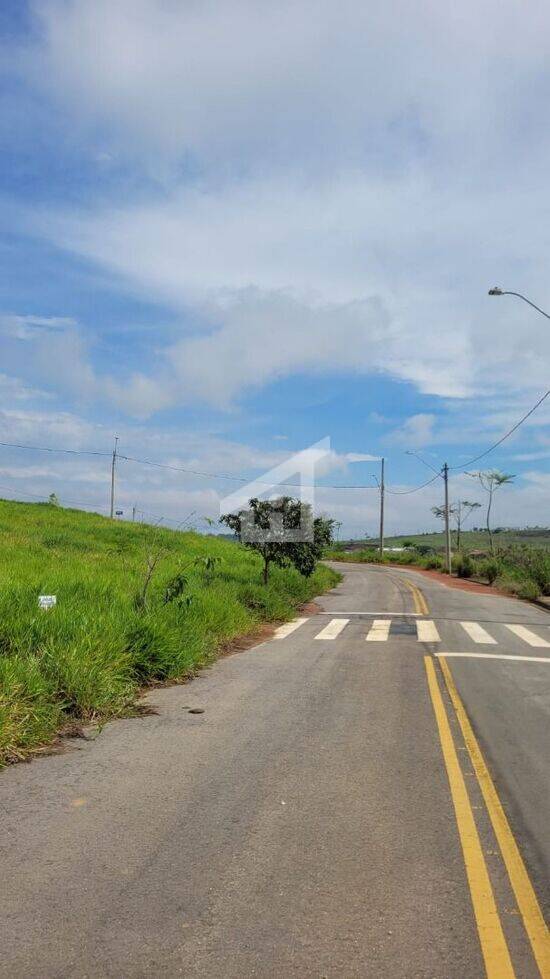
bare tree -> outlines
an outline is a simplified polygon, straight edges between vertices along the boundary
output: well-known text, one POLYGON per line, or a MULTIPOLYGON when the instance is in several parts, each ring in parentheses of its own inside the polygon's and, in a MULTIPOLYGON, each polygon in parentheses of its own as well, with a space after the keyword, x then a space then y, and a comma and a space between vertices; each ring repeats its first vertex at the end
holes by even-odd
POLYGON ((497 489, 502 486, 513 482, 516 476, 495 470, 481 471, 466 474, 473 478, 477 479, 484 490, 488 495, 488 501, 486 515, 486 527, 489 537, 491 553, 494 553, 493 538, 490 523, 490 517, 494 494, 497 489))
MULTIPOLYGON (((461 534, 463 525, 474 510, 481 507, 481 503, 464 500, 460 500, 451 504, 449 508, 449 515, 454 520, 456 527, 456 549, 460 551, 461 534)), ((431 509, 434 515, 441 519, 445 519, 445 506, 435 506, 431 509)))

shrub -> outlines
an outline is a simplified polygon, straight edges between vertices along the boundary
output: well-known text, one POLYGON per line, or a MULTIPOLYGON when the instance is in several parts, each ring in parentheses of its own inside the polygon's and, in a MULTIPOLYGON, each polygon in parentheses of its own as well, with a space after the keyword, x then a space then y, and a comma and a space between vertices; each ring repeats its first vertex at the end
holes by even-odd
POLYGON ((480 563, 477 568, 481 577, 485 578, 488 581, 489 585, 493 585, 499 575, 501 568, 498 561, 494 559, 489 559, 480 563))
POLYGON ((417 553, 422 556, 426 556, 430 555, 434 553, 434 549, 428 545, 424 544, 417 544, 416 549, 417 553))
POLYGON ((520 583, 517 593, 519 598, 526 600, 536 600, 540 594, 540 589, 536 582, 528 579, 520 583))
POLYGON ((436 555, 432 555, 425 558, 423 562, 423 566, 427 569, 432 570, 439 570, 443 567, 443 563, 441 558, 436 555))
POLYGON ((499 550, 499 559, 509 577, 522 580, 526 577, 537 584, 540 593, 546 595, 550 594, 550 553, 542 548, 514 545, 499 550))
POLYGON ((536 583, 529 579, 515 579, 503 576, 497 579, 498 586, 509 593, 519 598, 526 600, 535 600, 540 596, 540 591, 536 583))
POLYGON ((461 578, 471 578, 474 572, 474 566, 471 559, 468 555, 456 554, 452 560, 452 570, 456 572, 457 576, 461 578))

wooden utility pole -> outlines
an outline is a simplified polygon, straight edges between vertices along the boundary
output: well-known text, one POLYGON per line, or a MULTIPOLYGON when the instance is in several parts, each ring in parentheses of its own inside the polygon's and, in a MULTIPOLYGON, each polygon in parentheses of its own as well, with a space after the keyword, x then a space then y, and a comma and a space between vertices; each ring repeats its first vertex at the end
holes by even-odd
POLYGON ((380 520, 379 543, 379 549, 380 555, 383 555, 384 547, 384 506, 385 484, 384 478, 385 460, 383 457, 381 461, 380 497, 380 520))
POLYGON ((450 521, 449 493, 448 486, 448 465, 446 462, 443 467, 443 474, 445 489, 445 541, 446 563, 447 571, 450 576, 452 570, 452 555, 451 544, 450 521))
POLYGON ((119 437, 115 436, 113 453, 112 457, 111 476, 111 485, 110 508, 110 518, 113 519, 114 515, 115 486, 115 472, 116 466, 117 448, 118 438, 119 437))

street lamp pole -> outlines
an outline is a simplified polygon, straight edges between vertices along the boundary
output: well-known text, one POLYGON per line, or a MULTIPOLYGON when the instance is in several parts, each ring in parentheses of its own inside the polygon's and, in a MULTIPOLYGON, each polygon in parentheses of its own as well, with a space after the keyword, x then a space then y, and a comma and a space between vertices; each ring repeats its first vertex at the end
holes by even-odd
POLYGON ((543 310, 526 297, 518 292, 503 290, 498 287, 493 287, 487 292, 491 296, 511 295, 521 299, 531 306, 545 317, 550 320, 550 315, 543 310))

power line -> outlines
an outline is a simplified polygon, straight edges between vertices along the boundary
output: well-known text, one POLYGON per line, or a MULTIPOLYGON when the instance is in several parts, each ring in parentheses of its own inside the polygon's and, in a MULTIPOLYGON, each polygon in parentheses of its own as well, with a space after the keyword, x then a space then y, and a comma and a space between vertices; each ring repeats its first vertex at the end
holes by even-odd
MULTIPOLYGON (((274 484, 262 480, 234 475, 195 470, 187 467, 180 467, 127 456, 122 454, 117 454, 117 458, 140 465, 193 475, 202 478, 219 479, 246 484, 251 482, 272 487, 274 484)), ((550 395, 550 388, 515 425, 498 440, 480 454, 464 463, 448 467, 454 471, 466 468, 489 454, 506 440, 531 416, 550 395)), ((0 446, 35 451, 99 457, 112 457, 112 452, 94 450, 80 450, 30 445, 0 441, 0 446)), ((291 488, 329 489, 340 490, 371 490, 377 488, 367 484, 323 484, 311 485, 296 483, 281 483, 275 485, 291 488)), ((434 477, 421 485, 408 490, 393 490, 385 487, 386 492, 392 495, 409 495, 424 489, 442 475, 438 472, 434 477)))
POLYGON ((408 495, 417 492, 433 483, 437 479, 441 477, 441 473, 437 472, 436 475, 426 482, 415 488, 408 490, 400 491, 402 490, 391 490, 386 487, 386 492, 390 493, 393 495, 408 495))
MULTIPOLYGON (((221 479, 245 483, 253 482, 263 485, 273 486, 275 484, 253 478, 227 474, 200 471, 184 467, 179 467, 147 460, 127 456, 117 452, 116 458, 137 464, 176 472, 180 472, 204 478, 221 479)), ((86 455, 112 458, 112 452, 88 450, 76 450, 72 449, 37 446, 0 441, 0 446, 17 448, 32 451, 41 451, 53 453, 62 453, 76 455, 86 455)), ((275 485, 296 488, 312 488, 321 489, 325 488, 336 489, 375 489, 370 485, 355 484, 333 485, 321 484, 308 486, 298 483, 281 483, 275 485)))
MULTIPOLYGON (((180 467, 132 457, 117 452, 116 458, 137 464, 196 476, 201 478, 220 479, 246 484, 250 482, 273 487, 273 483, 253 478, 234 475, 195 470, 187 467, 180 467)), ((61 453, 75 455, 85 455, 99 457, 112 458, 112 452, 92 450, 80 450, 30 445, 0 441, 0 446, 9 447, 32 451, 42 451, 52 453, 61 453)), ((291 488, 295 488, 347 490, 373 490, 378 488, 369 484, 308 484, 280 482, 274 485, 291 488)), ((430 483, 426 483, 411 490, 403 491, 391 490, 386 487, 386 491, 395 495, 405 495, 422 489, 430 483)))
POLYGON ((117 454, 117 458, 138 464, 193 475, 204 478, 221 479, 243 483, 254 483, 271 487, 275 485, 294 488, 331 489, 377 489, 369 484, 344 484, 336 485, 322 484, 310 485, 298 483, 290 483, 280 482, 274 483, 254 478, 234 475, 199 471, 184 467, 180 467, 131 457, 121 454, 117 454))
POLYGON ((32 446, 23 444, 6 442, 0 442, 0 446, 7 447, 11 447, 30 450, 33 451, 41 451, 53 453, 62 453, 76 455, 107 456, 111 456, 112 452, 85 450, 78 450, 62 448, 57 448, 38 446, 32 446))
POLYGON ((451 466, 448 468, 454 470, 465 469, 487 455, 500 445, 514 433, 537 409, 550 395, 550 388, 525 415, 503 436, 486 450, 477 456, 458 466, 451 466))

